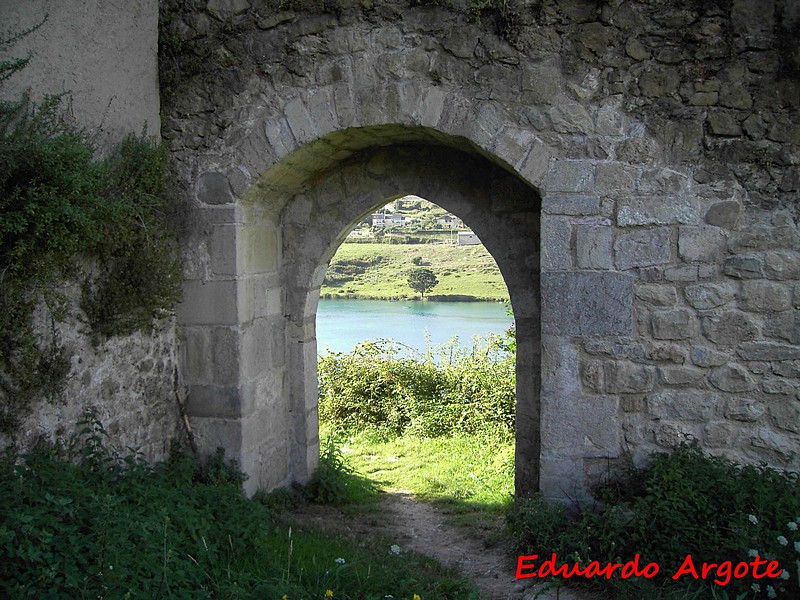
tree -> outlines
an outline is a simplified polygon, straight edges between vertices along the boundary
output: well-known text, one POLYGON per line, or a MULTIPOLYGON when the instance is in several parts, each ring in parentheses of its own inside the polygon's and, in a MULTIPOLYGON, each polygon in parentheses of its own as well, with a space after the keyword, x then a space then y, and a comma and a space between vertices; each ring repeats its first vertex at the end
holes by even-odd
POLYGON ((414 290, 420 292, 422 299, 424 299, 425 293, 435 287, 439 282, 433 271, 427 268, 421 267, 412 270, 408 277, 407 284, 414 290))

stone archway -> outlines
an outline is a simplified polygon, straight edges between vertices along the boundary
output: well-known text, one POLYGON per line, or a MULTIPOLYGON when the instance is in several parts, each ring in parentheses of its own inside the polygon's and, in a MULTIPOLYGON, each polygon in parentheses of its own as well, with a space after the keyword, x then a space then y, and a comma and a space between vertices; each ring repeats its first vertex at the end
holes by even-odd
MULTIPOLYGON (((445 145, 416 143, 397 145, 356 155, 305 192, 294 197, 286 206, 281 221, 283 234, 282 279, 286 296, 285 313, 288 319, 289 335, 287 342, 290 392, 296 431, 293 465, 310 469, 315 465, 319 442, 314 429, 317 423, 317 374, 315 320, 319 291, 328 262, 352 225, 388 198, 412 193, 423 196, 461 217, 479 236, 495 259, 507 284, 517 325, 517 383, 516 486, 518 493, 529 494, 538 490, 540 441, 539 434, 540 345, 539 316, 539 223, 540 201, 538 193, 515 176, 481 157, 445 145)), ((299 471, 296 476, 305 477, 308 473, 299 471)))

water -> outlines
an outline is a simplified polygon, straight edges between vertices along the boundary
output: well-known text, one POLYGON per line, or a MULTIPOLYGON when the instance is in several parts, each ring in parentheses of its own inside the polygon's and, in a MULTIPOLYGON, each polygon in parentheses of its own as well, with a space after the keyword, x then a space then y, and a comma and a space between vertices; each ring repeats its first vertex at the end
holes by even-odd
POLYGON ((502 335, 513 323, 513 318, 506 314, 506 306, 500 303, 488 302, 440 302, 321 299, 317 313, 318 352, 350 352, 357 343, 366 340, 391 338, 422 352, 426 350, 426 333, 432 345, 442 344, 456 336, 462 344, 469 344, 475 336, 485 337, 491 333, 502 335))

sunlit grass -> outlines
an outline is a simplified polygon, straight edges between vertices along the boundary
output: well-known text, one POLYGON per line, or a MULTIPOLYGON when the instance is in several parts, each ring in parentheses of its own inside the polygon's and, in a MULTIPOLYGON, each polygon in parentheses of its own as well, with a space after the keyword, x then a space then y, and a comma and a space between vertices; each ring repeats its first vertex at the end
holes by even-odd
POLYGON ((341 244, 331 262, 332 271, 337 264, 352 261, 370 262, 377 256, 382 257, 379 263, 370 266, 362 273, 356 273, 353 280, 333 285, 324 284, 320 292, 323 297, 342 297, 368 299, 393 299, 414 298, 418 296, 406 283, 412 260, 417 257, 438 276, 439 283, 430 294, 437 296, 468 296, 483 300, 508 300, 508 292, 501 274, 493 258, 483 246, 461 247, 453 245, 439 244, 396 245, 392 244, 359 244, 341 244))

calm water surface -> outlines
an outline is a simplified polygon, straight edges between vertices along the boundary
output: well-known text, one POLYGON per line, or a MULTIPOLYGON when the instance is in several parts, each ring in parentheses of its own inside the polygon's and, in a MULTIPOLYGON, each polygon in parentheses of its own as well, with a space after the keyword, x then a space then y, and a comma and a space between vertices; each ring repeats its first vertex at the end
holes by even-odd
POLYGON ((506 306, 500 303, 488 302, 442 302, 321 299, 317 313, 318 352, 350 352, 357 343, 366 340, 390 338, 424 352, 426 348, 426 332, 432 345, 442 344, 456 336, 462 344, 469 344, 475 336, 484 337, 491 333, 502 335, 513 323, 513 318, 506 314, 506 306))

